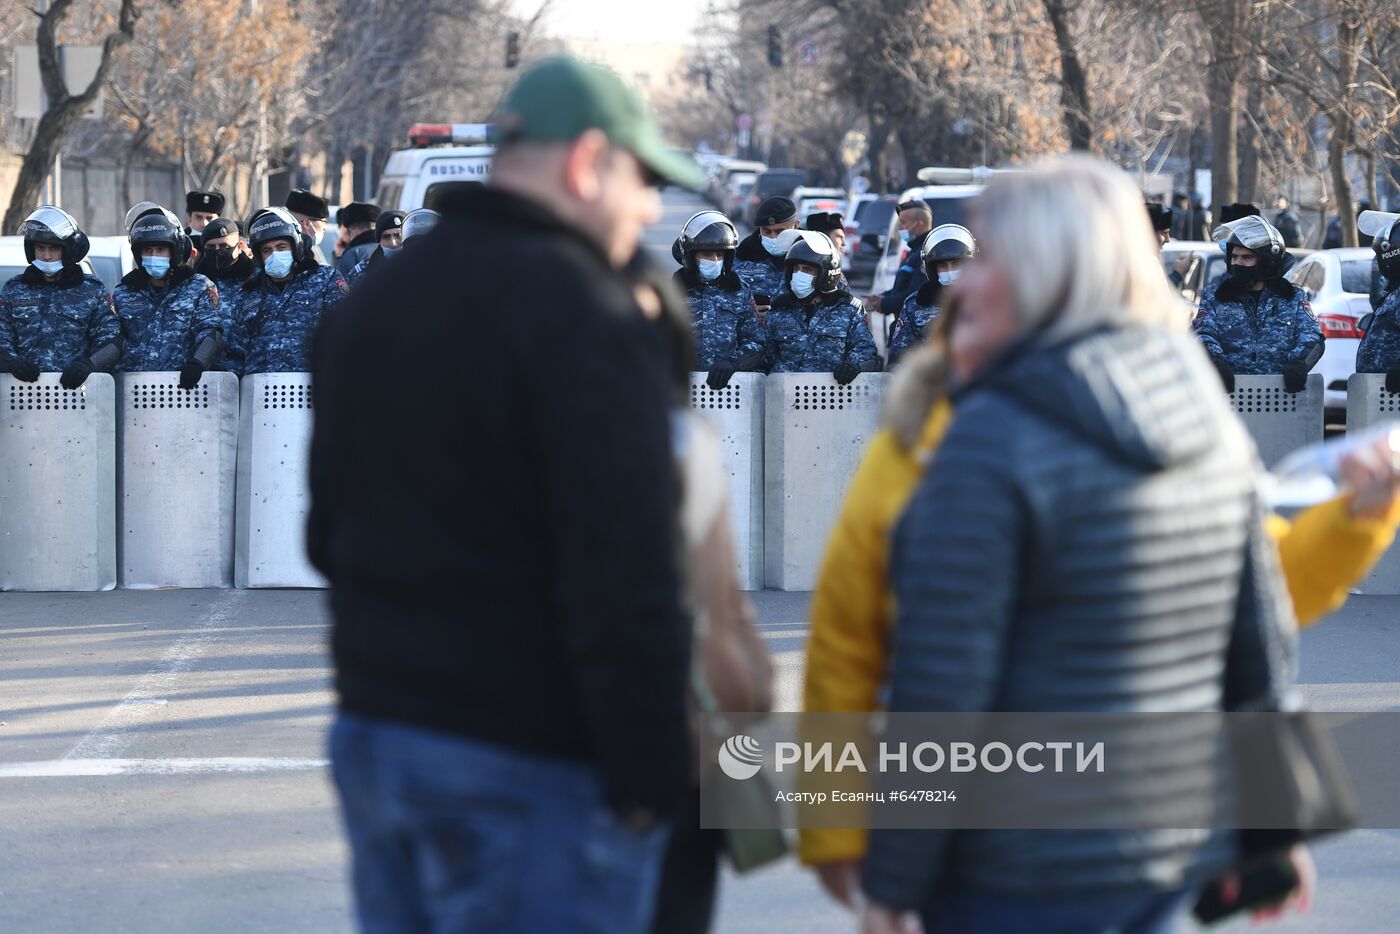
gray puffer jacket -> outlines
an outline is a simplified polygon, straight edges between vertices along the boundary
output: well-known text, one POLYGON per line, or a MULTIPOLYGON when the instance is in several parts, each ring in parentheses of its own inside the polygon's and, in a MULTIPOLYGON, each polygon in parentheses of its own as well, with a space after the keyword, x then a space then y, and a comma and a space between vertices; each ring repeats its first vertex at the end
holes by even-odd
MULTIPOLYGON (((899 609, 890 679, 891 711, 1203 712, 1279 705, 1291 691, 1295 622, 1257 502, 1258 459, 1252 444, 1226 403, 1205 353, 1190 336, 1135 329, 1097 333, 1055 346, 1022 345, 957 396, 955 420, 895 532, 890 571, 899 609)), ((898 909, 918 909, 942 886, 964 886, 1036 897, 1080 896, 1202 884, 1225 867, 1234 854, 1232 836, 1222 832, 1146 830, 874 831, 863 877, 869 896, 898 909)))

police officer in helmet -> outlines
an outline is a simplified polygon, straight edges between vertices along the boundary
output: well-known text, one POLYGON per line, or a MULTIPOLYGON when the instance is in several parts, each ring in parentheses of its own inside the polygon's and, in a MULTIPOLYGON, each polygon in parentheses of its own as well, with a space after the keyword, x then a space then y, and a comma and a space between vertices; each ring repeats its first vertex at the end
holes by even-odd
MULTIPOLYGON (((1357 348, 1356 363, 1357 373, 1386 373, 1385 388, 1392 393, 1400 393, 1400 289, 1392 289, 1385 292, 1357 348)), ((1386 283, 1400 282, 1400 214, 1387 212, 1367 211, 1358 218, 1358 227, 1372 238, 1371 246, 1375 254, 1379 274, 1386 283)))
POLYGON ((180 371, 179 388, 190 391, 221 355, 230 320, 214 283, 187 264, 192 251, 191 239, 184 231, 177 217, 165 208, 155 207, 138 216, 130 227, 129 240, 138 267, 124 277, 112 296, 125 341, 125 351, 120 368, 126 372, 180 371))
POLYGON ((402 233, 402 240, 405 245, 412 239, 426 234, 438 225, 441 219, 439 212, 428 208, 417 208, 407 213, 403 218, 402 233))
POLYGON ((60 382, 65 390, 79 388, 93 371, 110 371, 119 360, 123 347, 121 332, 105 285, 95 275, 85 274, 80 264, 87 254, 90 242, 69 213, 47 204, 30 214, 23 225, 23 245, 29 267, 0 287, 0 370, 29 383, 37 380, 41 372, 62 371, 60 382))
POLYGON ((849 292, 839 289, 840 263, 833 244, 824 234, 804 230, 788 252, 785 261, 785 292, 774 304, 768 316, 768 357, 772 372, 831 372, 838 383, 847 385, 862 372, 877 372, 880 367, 878 353, 866 323, 863 310, 849 292))
POLYGON ((707 373, 707 386, 717 391, 726 387, 734 372, 760 370, 764 360, 762 332, 752 303, 752 293, 734 269, 738 243, 737 231, 731 221, 719 211, 703 211, 691 217, 684 226, 673 251, 682 267, 674 275, 676 284, 688 297, 696 350, 696 366, 707 373))
POLYGON ((242 375, 279 372, 307 372, 310 368, 310 352, 314 334, 324 314, 348 292, 344 278, 332 268, 318 263, 297 219, 286 208, 270 207, 257 211, 249 221, 248 240, 259 270, 246 280, 231 298, 233 326, 226 353, 227 368, 242 375))
POLYGON ((1194 326, 1229 391, 1233 391, 1235 375, 1283 374, 1285 392, 1296 393, 1305 389, 1308 372, 1322 356, 1324 338, 1303 291, 1283 278, 1293 262, 1280 233, 1261 216, 1248 214, 1214 230, 1213 239, 1221 243, 1229 261, 1228 272, 1206 287, 1194 326))
POLYGON ((945 224, 932 229, 924 239, 921 252, 921 262, 927 281, 907 297, 891 329, 888 345, 889 365, 893 365, 905 351, 924 342, 941 310, 943 289, 957 281, 965 261, 975 255, 976 245, 970 231, 961 225, 945 224))

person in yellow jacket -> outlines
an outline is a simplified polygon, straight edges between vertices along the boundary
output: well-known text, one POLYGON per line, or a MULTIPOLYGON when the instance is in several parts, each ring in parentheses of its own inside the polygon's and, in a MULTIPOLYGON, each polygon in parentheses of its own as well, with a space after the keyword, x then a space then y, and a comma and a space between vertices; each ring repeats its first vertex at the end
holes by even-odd
MULTIPOLYGON (((813 599, 804 686, 805 713, 874 711, 879 707, 877 695, 885 680, 889 639, 895 618, 893 598, 887 584, 890 534, 939 446, 954 414, 946 396, 947 364, 941 349, 956 313, 950 308, 941 320, 933 343, 907 355, 887 388, 883 429, 875 436, 855 474, 827 548, 813 599)), ((1342 472, 1352 493, 1302 511, 1292 523, 1271 515, 1268 529, 1280 547, 1281 563, 1300 626, 1310 625, 1345 602, 1349 588, 1362 579, 1391 544, 1400 520, 1400 480, 1389 453, 1378 447, 1357 452, 1344 463, 1342 472)), ((862 829, 805 829, 800 834, 799 857, 816 869, 827 892, 849 906, 859 888, 858 862, 865 854, 866 832, 862 829)))

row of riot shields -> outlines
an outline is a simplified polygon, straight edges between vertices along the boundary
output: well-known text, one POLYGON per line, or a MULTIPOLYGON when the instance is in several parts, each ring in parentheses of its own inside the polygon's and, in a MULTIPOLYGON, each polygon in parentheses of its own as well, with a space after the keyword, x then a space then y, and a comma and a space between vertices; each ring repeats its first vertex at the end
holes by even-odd
MULTIPOLYGON (((309 374, 262 374, 239 380, 228 373, 208 373, 193 391, 179 390, 177 373, 94 374, 80 390, 62 390, 54 373, 31 385, 0 374, 0 590, 88 590, 177 587, 319 587, 324 583, 305 557, 304 526, 308 508, 307 467, 313 400, 309 374)), ((692 376, 691 405, 714 423, 722 441, 741 582, 746 589, 811 590, 850 478, 877 428, 887 374, 865 374, 843 387, 826 374, 737 374, 723 391, 709 389, 702 373, 692 376)), ((1314 374, 1301 394, 1284 393, 1281 376, 1238 377, 1231 402, 1254 437, 1266 465, 1324 435, 1322 379, 1314 374)), ((1360 428, 1400 415, 1400 397, 1384 391, 1382 376, 1356 375, 1350 385, 1349 425, 1360 428)), ((1400 555, 1387 556, 1361 589, 1370 593, 1400 593, 1400 555)))
POLYGON ((311 428, 312 398, 309 374, 262 374, 240 379, 229 373, 207 373, 193 391, 178 388, 178 372, 93 374, 79 390, 63 390, 55 373, 28 384, 0 374, 0 590, 91 591, 127 588, 319 587, 323 582, 305 558, 304 527, 308 505, 307 458, 311 428))

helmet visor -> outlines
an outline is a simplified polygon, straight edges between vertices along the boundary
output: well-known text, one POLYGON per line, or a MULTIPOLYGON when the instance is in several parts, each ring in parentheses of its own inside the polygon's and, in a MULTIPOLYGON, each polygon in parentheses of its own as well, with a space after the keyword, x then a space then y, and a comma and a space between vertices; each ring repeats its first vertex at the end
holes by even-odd
POLYGON ((708 227, 714 224, 721 224, 733 228, 732 224, 725 215, 717 211, 703 211, 691 217, 683 227, 682 236, 686 238, 694 239, 708 227))
POLYGON ((1282 241, 1281 235, 1265 220, 1259 216, 1247 216, 1222 225, 1216 229, 1212 236, 1216 241, 1225 241, 1255 251, 1267 250, 1276 243, 1281 245, 1282 241))
POLYGON ((57 238, 61 240, 67 240, 78 233, 78 227, 73 217, 61 209, 50 205, 46 205, 39 208, 29 215, 25 222, 26 228, 31 224, 38 224, 46 228, 57 238))

